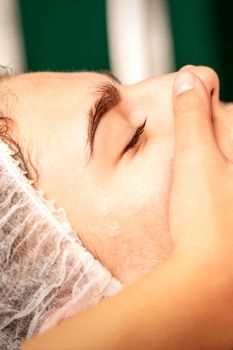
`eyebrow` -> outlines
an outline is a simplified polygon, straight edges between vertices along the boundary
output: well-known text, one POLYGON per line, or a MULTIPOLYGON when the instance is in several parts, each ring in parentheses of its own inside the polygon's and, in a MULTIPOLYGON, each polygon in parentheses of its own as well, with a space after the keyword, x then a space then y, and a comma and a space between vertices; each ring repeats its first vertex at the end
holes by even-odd
POLYGON ((113 82, 105 82, 101 84, 97 85, 95 94, 99 95, 99 97, 89 111, 88 116, 88 132, 87 143, 90 149, 90 158, 93 152, 94 137, 98 126, 100 122, 104 115, 116 106, 121 100, 121 96, 119 90, 116 86, 116 79, 118 84, 118 79, 116 78, 110 73, 105 71, 101 73, 109 77, 110 77, 113 82))
POLYGON ((122 85, 121 80, 120 82, 119 78, 116 77, 111 71, 107 70, 101 70, 99 73, 106 76, 106 77, 110 78, 113 82, 114 83, 119 83, 117 84, 122 85))

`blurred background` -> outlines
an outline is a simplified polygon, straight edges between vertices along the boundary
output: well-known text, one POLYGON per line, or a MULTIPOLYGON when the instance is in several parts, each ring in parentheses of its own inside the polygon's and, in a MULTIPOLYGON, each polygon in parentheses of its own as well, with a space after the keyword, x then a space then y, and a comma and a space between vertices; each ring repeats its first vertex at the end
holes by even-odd
POLYGON ((178 69, 186 64, 207 65, 215 69, 220 76, 221 88, 221 98, 225 101, 233 101, 233 49, 231 44, 233 36, 233 0, 227 0, 88 0, 0 0, 0 64, 12 68, 15 73, 27 71, 50 70, 54 71, 101 70, 105 69, 110 70, 125 84, 133 83, 150 76, 164 74, 178 69))

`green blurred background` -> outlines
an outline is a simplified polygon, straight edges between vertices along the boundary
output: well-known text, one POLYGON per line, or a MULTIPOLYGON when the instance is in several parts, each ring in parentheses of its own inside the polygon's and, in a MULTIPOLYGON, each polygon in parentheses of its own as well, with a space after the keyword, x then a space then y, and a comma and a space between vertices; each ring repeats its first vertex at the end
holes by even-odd
POLYGON ((29 71, 44 70, 96 70, 103 68, 109 68, 105 6, 105 0, 90 0, 92 1, 82 0, 20 0, 20 5, 28 65, 29 71))
MULTIPOLYGON (((106 15, 106 4, 104 0, 19 0, 23 31, 27 65, 28 71, 49 70, 61 71, 111 69, 109 54, 106 15)), ((233 51, 231 43, 233 31, 232 19, 233 15, 233 1, 227 0, 167 0, 174 50, 175 69, 177 69, 186 64, 207 65, 215 69, 220 76, 221 86, 221 98, 226 101, 233 101, 233 51)))
POLYGON ((229 0, 168 0, 172 30, 173 34, 175 53, 175 61, 177 69, 188 63, 196 65, 206 65, 211 67, 216 70, 220 77, 221 89, 221 98, 225 101, 233 101, 233 49, 231 44, 233 36, 233 1, 229 0))

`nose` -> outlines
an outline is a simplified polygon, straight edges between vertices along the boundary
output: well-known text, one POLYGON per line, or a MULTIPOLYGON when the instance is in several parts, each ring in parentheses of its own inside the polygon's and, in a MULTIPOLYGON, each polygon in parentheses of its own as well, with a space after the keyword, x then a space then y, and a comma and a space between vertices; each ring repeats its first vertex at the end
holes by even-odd
POLYGON ((140 124, 139 119, 142 121, 148 116, 147 127, 152 123, 161 118, 165 121, 166 119, 165 117, 172 112, 172 85, 176 74, 173 73, 157 77, 154 77, 144 80, 132 85, 128 85, 123 87, 122 95, 123 97, 123 110, 127 116, 130 121, 135 125, 140 124))
MULTIPOLYGON (((175 77, 176 77, 177 73, 169 74, 157 77, 153 77, 133 85, 124 86, 123 89, 124 100, 123 107, 124 105, 123 111, 127 114, 128 118, 133 124, 137 125, 148 116, 147 127, 151 125, 153 127, 171 127, 173 118, 172 97, 172 89, 175 77)), ((217 73, 211 68, 204 66, 193 66, 189 65, 182 68, 188 70, 197 75, 202 80, 211 99, 213 104, 219 104, 219 81, 217 73)))

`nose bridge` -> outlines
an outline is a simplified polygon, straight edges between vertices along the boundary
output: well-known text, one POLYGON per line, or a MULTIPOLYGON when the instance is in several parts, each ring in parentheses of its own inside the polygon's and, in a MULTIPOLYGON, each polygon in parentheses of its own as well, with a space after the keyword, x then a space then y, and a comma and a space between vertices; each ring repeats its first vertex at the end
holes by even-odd
POLYGON ((133 85, 124 86, 128 92, 129 96, 132 94, 137 103, 142 103, 143 105, 143 100, 147 101, 152 98, 154 100, 158 99, 157 98, 158 96, 161 100, 161 96, 163 96, 163 94, 166 99, 171 92, 174 79, 177 73, 170 73, 165 75, 152 77, 148 78, 133 85))
POLYGON ((174 137, 173 134, 173 124, 172 101, 171 89, 174 78, 174 74, 168 74, 170 75, 149 79, 133 86, 129 87, 128 91, 129 101, 134 101, 133 106, 131 108, 131 112, 127 117, 133 125, 139 127, 146 119, 146 123, 144 131, 144 139, 152 145, 156 145, 160 143, 164 146, 172 147, 174 137))
POLYGON ((144 81, 131 85, 127 85, 123 87, 122 92, 122 110, 127 117, 133 124, 137 125, 142 121, 143 121, 148 113, 148 111, 150 104, 150 97, 144 81))
MULTIPOLYGON (((133 85, 127 85, 123 87, 125 91, 124 95, 127 101, 127 105, 129 109, 134 110, 141 110, 149 107, 151 104, 154 105, 158 99, 162 103, 166 103, 165 99, 170 100, 172 93, 172 89, 174 80, 177 73, 171 73, 160 77, 153 77, 137 83, 133 85)), ((211 68, 204 66, 191 66, 186 68, 197 75, 203 82, 207 90, 208 94, 212 96, 213 102, 219 102, 219 79, 217 73, 211 68)))
POLYGON ((149 78, 134 84, 130 85, 126 85, 123 87, 124 91, 124 98, 127 103, 128 106, 134 109, 138 109, 143 108, 148 105, 149 102, 153 95, 156 96, 156 92, 157 86, 156 87, 157 79, 158 78, 149 78))
POLYGON ((176 73, 170 73, 168 74, 149 78, 130 86, 126 86, 126 90, 128 90, 128 96, 133 95, 133 99, 134 99, 136 104, 141 104, 148 103, 153 100, 153 105, 159 98, 160 102, 162 98, 166 99, 170 97, 174 80, 176 73))
POLYGON ((166 75, 153 77, 142 81, 132 85, 127 85, 122 87, 123 89, 122 97, 124 108, 124 112, 127 113, 127 117, 132 121, 136 121, 137 124, 139 124, 139 120, 144 121, 147 117, 147 127, 150 125, 155 124, 156 120, 162 120, 162 116, 166 116, 170 121, 172 93, 172 87, 174 79, 176 73, 171 73, 166 75))

